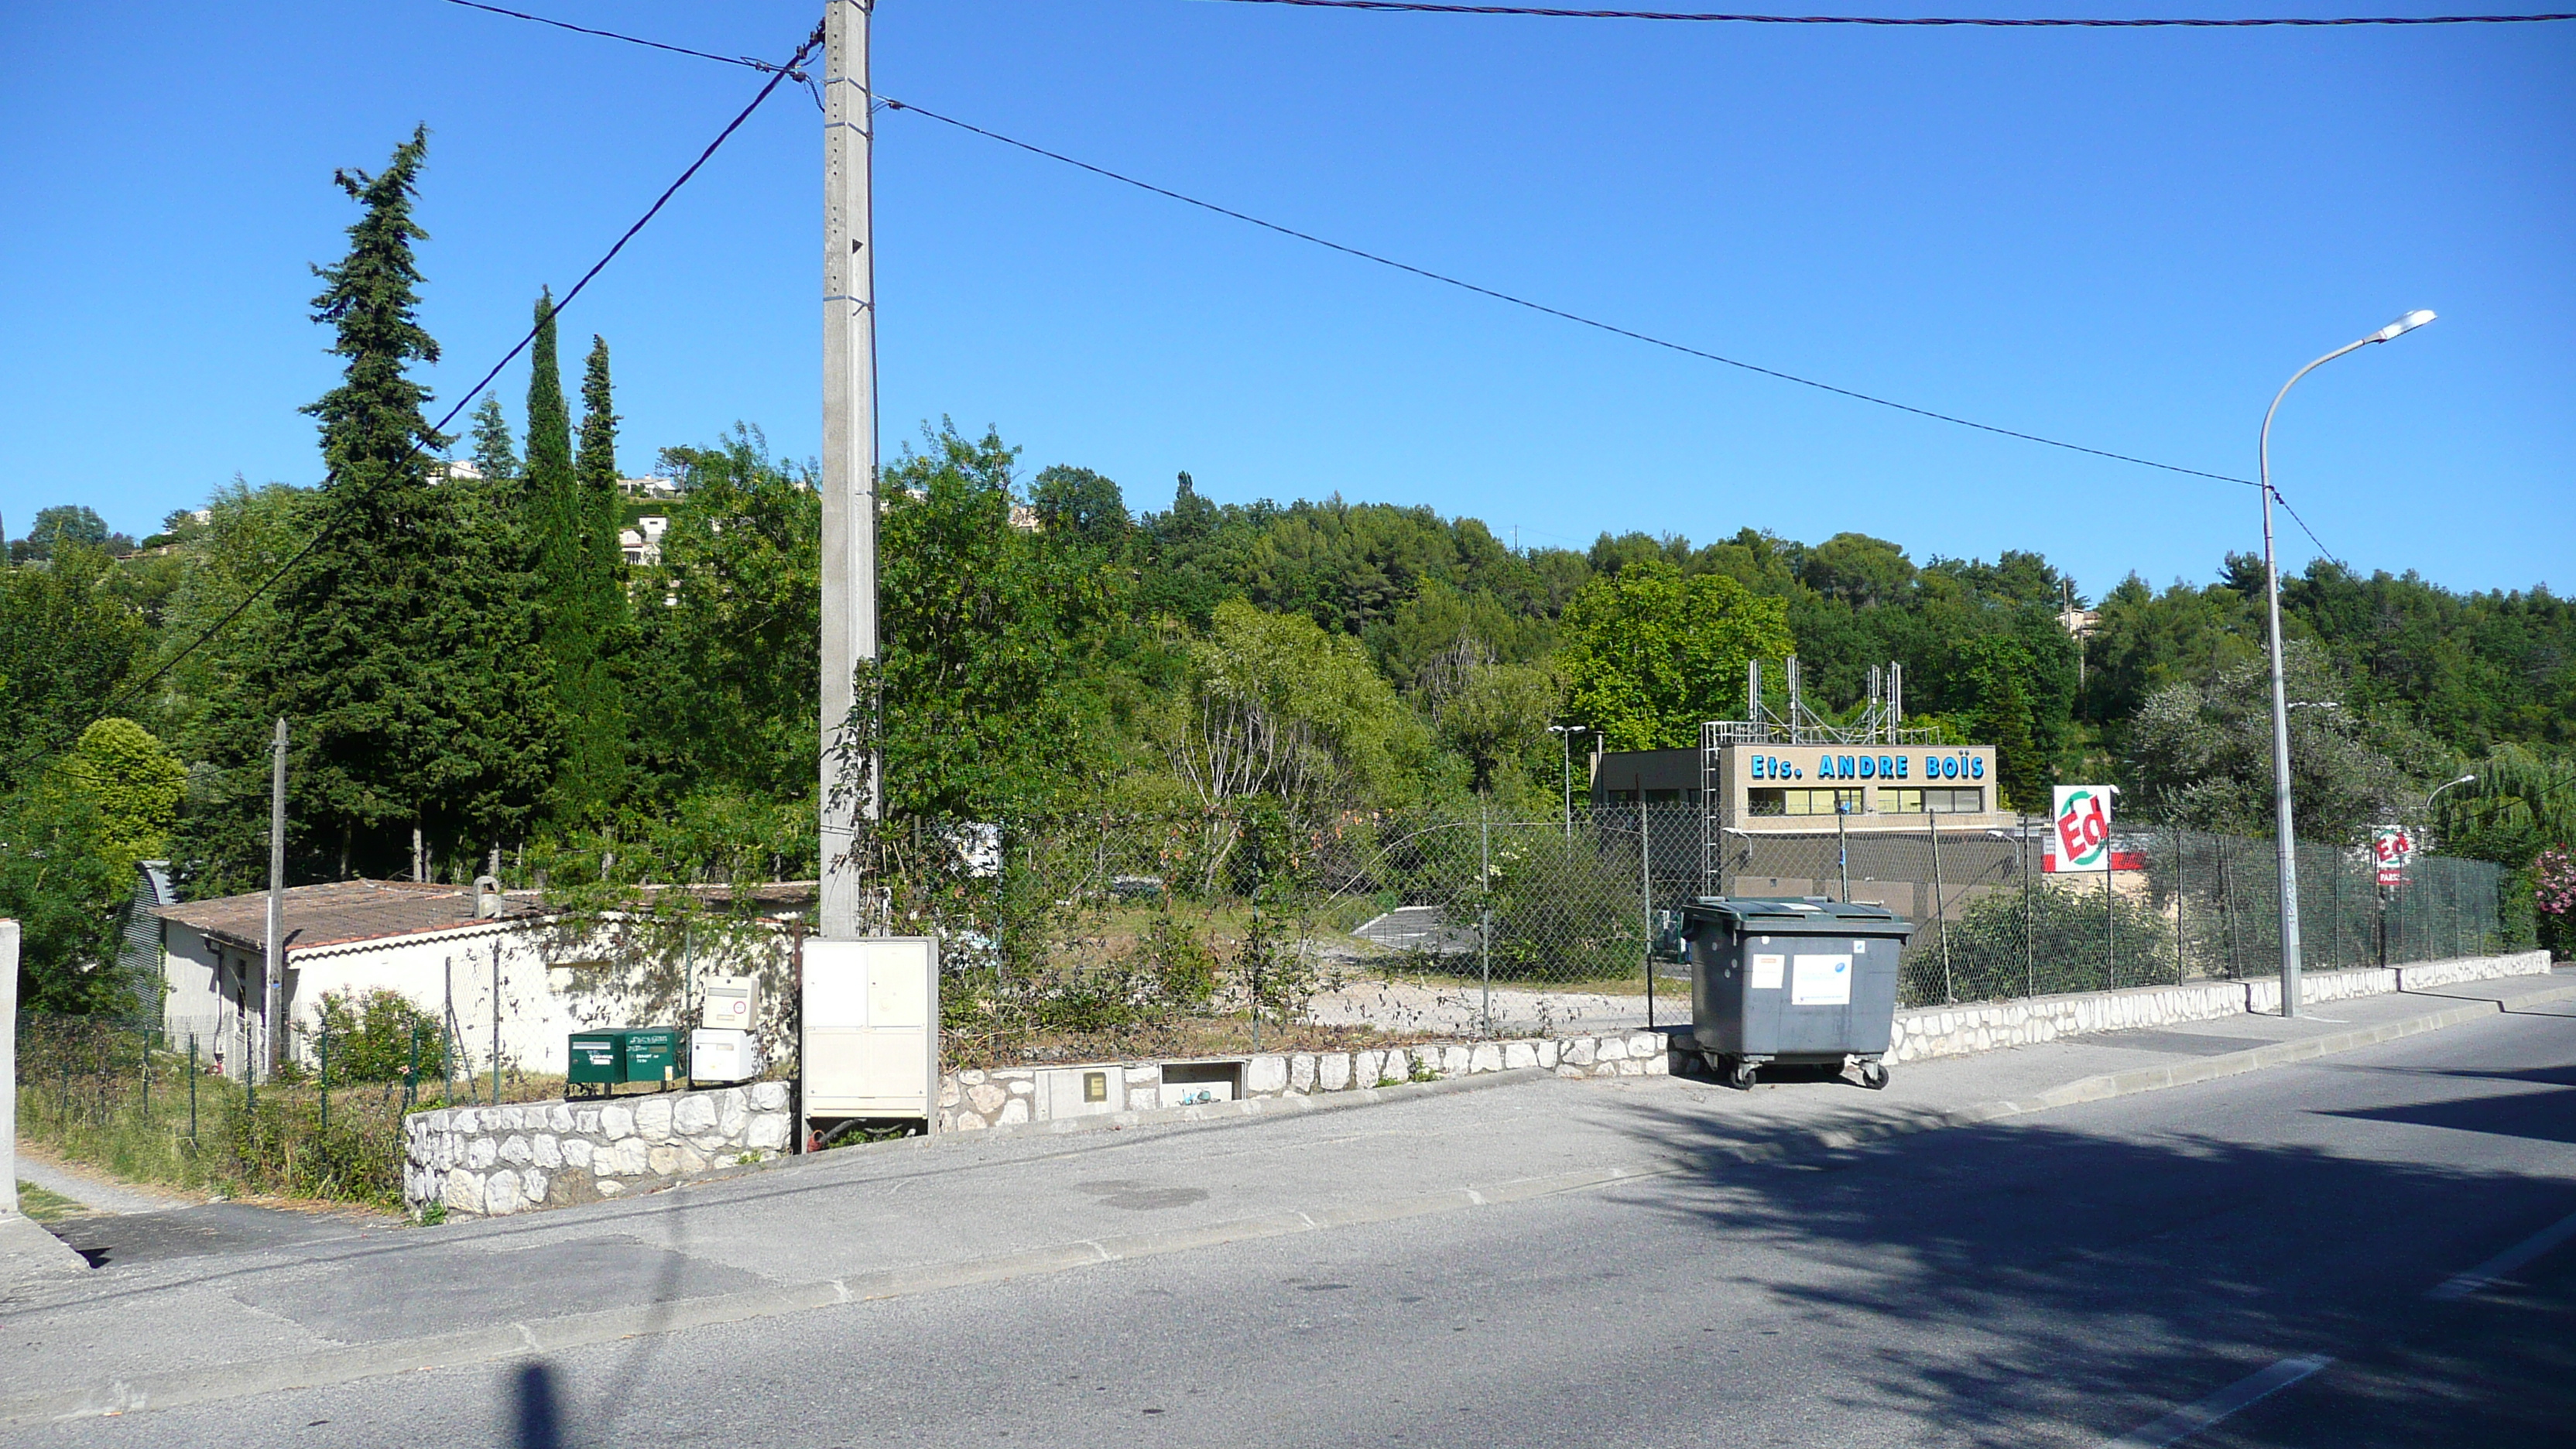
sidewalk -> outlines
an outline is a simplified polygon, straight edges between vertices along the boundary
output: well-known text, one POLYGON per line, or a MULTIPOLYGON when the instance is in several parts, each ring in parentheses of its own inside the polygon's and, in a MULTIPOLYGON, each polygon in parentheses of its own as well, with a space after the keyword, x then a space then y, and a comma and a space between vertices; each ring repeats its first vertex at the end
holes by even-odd
POLYGON ((1347 1095, 1349 1106, 1066 1136, 972 1134, 841 1150, 637 1200, 424 1230, 331 1229, 301 1242, 245 1245, 23 1285, 0 1303, 18 1349, 0 1369, 0 1420, 219 1397, 766 1316, 1357 1223, 1481 1208, 1599 1184, 1810 1152, 2163 1085, 2196 1072, 2250 1069, 2266 1056, 2496 1016, 2496 1007, 2576 1018, 2576 970, 2504 979, 2440 991, 2348 1000, 2299 1019, 2241 1016, 2170 1029, 2097 1035, 1899 1069, 1884 1093, 1834 1081, 1786 1081, 1743 1092, 1684 1077, 1566 1081, 1536 1072, 1347 1095))

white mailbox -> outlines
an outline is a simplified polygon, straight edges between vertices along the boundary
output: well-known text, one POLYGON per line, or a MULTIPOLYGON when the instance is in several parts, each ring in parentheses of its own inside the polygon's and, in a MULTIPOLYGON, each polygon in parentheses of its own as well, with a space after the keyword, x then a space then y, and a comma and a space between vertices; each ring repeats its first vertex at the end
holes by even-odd
POLYGON ((741 1082, 757 1079, 766 1069, 766 1064, 756 1036, 749 1032, 729 1029, 699 1028, 691 1032, 689 1077, 695 1082, 741 1082))
POLYGON ((931 938, 890 937, 842 940, 809 938, 803 943, 801 1040, 802 1114, 805 1119, 931 1118, 937 1090, 939 1023, 936 941, 931 938))
POLYGON ((759 990, 757 978, 747 976, 712 976, 707 978, 702 993, 701 1028, 715 1030, 756 1031, 759 1023, 759 990))

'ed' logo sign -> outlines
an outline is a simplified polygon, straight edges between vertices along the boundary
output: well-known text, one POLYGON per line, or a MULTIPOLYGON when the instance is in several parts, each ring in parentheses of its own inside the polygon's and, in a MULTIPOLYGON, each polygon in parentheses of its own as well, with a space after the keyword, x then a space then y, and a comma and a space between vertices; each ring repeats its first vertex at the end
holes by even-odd
POLYGON ((2054 872, 2106 872, 2110 866, 2110 793, 2106 786, 2059 786, 2054 789, 2053 829, 2054 833, 2054 872))

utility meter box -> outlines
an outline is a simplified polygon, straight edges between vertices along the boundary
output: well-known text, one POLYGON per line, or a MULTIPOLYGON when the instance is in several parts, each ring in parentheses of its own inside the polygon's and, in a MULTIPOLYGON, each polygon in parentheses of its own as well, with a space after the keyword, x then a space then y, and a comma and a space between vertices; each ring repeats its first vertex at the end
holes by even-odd
POLYGON ((747 1031, 718 1028, 698 1028, 691 1033, 689 1059, 691 1080, 701 1082, 733 1083, 754 1080, 766 1070, 766 1063, 756 1035, 747 1031))
POLYGON ((701 1028, 750 1032, 758 1030, 760 1014, 759 986, 756 978, 745 976, 715 976, 707 978, 702 990, 701 1028))
POLYGON ((803 943, 800 1060, 804 1119, 915 1118, 930 1122, 937 1091, 939 1018, 936 941, 925 936, 848 939, 808 939, 803 943))
POLYGON ((1057 1119, 1119 1112, 1128 1109, 1123 1066, 1111 1064, 1046 1069, 1038 1073, 1038 1090, 1047 1119, 1057 1119))

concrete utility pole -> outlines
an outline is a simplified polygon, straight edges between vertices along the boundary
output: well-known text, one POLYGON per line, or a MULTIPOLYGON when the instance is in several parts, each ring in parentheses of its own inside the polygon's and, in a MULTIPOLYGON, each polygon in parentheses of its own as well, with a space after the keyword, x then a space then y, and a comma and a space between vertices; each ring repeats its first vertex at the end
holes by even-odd
POLYGON ((863 877, 854 848, 861 825, 879 818, 881 758, 872 745, 856 774, 862 788, 852 790, 844 783, 844 731, 857 700, 856 672, 878 656, 876 583, 877 461, 871 188, 872 114, 869 65, 869 27, 873 0, 830 0, 826 23, 825 236, 823 278, 823 362, 821 732, 820 935, 843 940, 860 935, 863 877))
MULTIPOLYGON (((272 801, 265 941, 263 1025, 266 1040, 262 1052, 265 1074, 273 1076, 279 1059, 279 1035, 284 966, 283 880, 285 864, 286 780, 288 733, 287 721, 281 716, 275 723, 272 752, 272 801)), ((254 1069, 254 1063, 244 1062, 246 1075, 254 1069)))

